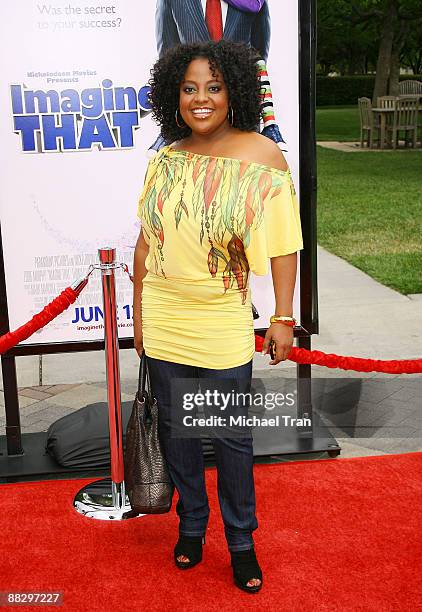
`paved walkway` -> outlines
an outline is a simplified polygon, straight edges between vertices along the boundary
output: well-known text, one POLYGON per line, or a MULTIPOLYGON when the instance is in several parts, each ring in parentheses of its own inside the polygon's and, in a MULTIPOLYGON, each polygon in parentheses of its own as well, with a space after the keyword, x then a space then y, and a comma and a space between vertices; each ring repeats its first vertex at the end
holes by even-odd
POLYGON ((418 147, 414 149, 412 147, 408 147, 407 149, 403 146, 401 146, 397 149, 388 148, 380 149, 379 148, 371 149, 369 147, 365 146, 362 148, 359 141, 349 142, 327 141, 318 141, 317 145, 322 147, 345 152, 376 152, 385 153, 393 151, 402 150, 411 150, 422 151, 422 147, 418 147))
MULTIPOLYGON (((312 337, 312 347, 330 353, 385 359, 422 358, 422 295, 404 296, 382 285, 343 260, 318 248, 320 334, 312 337)), ((313 377, 330 379, 336 387, 330 391, 329 398, 342 393, 343 397, 322 407, 322 412, 342 448, 341 457, 416 451, 422 451, 422 375, 392 376, 372 373, 362 374, 312 366, 313 377), (357 400, 344 414, 340 409, 344 404, 344 379, 354 379, 348 387, 349 396, 358 393, 357 400)), ((47 355, 43 357, 43 386, 38 386, 38 357, 18 357, 17 362, 22 432, 46 431, 49 425, 58 418, 88 404, 106 400, 104 354, 99 352, 47 355)), ((290 361, 274 367, 268 365, 269 358, 256 354, 254 360, 254 376, 272 390, 281 390, 286 378, 295 376, 297 366, 290 361)), ((138 369, 138 359, 134 350, 121 350, 122 401, 132 401, 135 392, 138 369)), ((5 422, 3 394, 0 394, 0 428, 4 427, 5 422)))

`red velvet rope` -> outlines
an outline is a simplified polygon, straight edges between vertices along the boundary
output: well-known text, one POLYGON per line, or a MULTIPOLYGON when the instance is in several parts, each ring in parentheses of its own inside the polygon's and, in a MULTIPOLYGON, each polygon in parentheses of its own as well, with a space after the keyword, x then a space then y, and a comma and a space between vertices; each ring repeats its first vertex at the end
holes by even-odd
MULTIPOLYGON (((315 350, 311 351, 304 349, 292 347, 287 359, 302 364, 311 364, 333 368, 363 372, 375 371, 394 374, 413 373, 422 373, 422 359, 408 360, 377 360, 331 354, 315 350)), ((0 354, 4 353, 17 344, 29 337, 38 330, 43 327, 74 303, 87 281, 86 281, 75 290, 68 287, 39 313, 35 315, 30 321, 16 330, 0 337, 0 354)), ((255 334, 255 350, 261 353, 264 340, 261 336, 255 334)))
POLYGON ((60 295, 53 300, 50 304, 46 305, 42 311, 33 316, 31 320, 13 332, 9 332, 0 337, 0 354, 4 353, 17 344, 29 337, 38 330, 43 327, 74 303, 80 292, 75 290, 68 286, 60 295))
MULTIPOLYGON (((288 357, 289 360, 302 364, 310 364, 346 370, 351 370, 361 372, 381 372, 393 374, 401 374, 422 373, 422 359, 406 360, 379 360, 329 354, 316 350, 309 351, 301 348, 292 347, 288 357)), ((261 336, 255 334, 255 350, 261 353, 264 340, 261 336)))

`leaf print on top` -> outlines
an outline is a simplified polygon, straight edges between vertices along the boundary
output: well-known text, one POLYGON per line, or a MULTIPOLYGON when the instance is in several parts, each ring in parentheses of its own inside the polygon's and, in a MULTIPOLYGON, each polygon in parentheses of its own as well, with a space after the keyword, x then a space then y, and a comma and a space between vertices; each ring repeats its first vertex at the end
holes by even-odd
POLYGON ((188 237, 189 241, 197 231, 198 246, 203 250, 204 265, 211 278, 221 277, 223 292, 235 287, 241 294, 243 304, 247 296, 249 266, 245 251, 250 242, 251 232, 259 229, 264 220, 264 203, 280 194, 286 181, 290 182, 291 195, 295 193, 289 170, 283 171, 260 164, 234 158, 216 157, 175 150, 166 145, 154 158, 155 169, 144 192, 142 211, 142 221, 148 228, 154 239, 151 249, 156 272, 164 276, 165 259, 170 255, 164 256, 165 232, 169 230, 169 222, 176 232, 188 237))
POLYGON ((187 217, 189 217, 189 213, 185 202, 184 201, 184 192, 186 184, 186 178, 187 170, 189 166, 189 158, 185 165, 185 175, 183 181, 182 189, 179 201, 178 202, 175 207, 174 214, 175 215, 176 229, 178 228, 182 215, 183 210, 185 212, 187 217))
POLYGON ((230 255, 230 259, 223 274, 223 281, 225 290, 226 292, 228 287, 232 287, 234 279, 236 279, 237 285, 242 297, 242 303, 245 303, 247 294, 247 281, 249 270, 249 265, 244 251, 244 247, 242 241, 237 236, 233 235, 227 246, 230 255))

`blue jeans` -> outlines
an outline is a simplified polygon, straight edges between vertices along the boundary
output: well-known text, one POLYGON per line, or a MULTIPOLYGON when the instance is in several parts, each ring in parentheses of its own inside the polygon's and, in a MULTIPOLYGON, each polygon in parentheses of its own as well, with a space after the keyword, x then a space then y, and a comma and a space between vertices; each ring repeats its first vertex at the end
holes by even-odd
MULTIPOLYGON (((236 381, 236 391, 240 393, 249 393, 251 387, 252 361, 233 368, 218 370, 192 366, 147 357, 152 393, 156 397, 159 409, 159 435, 167 462, 170 475, 179 494, 179 500, 176 506, 176 511, 179 517, 179 533, 188 536, 205 536, 210 512, 205 484, 203 452, 201 438, 171 438, 171 379, 176 378, 207 378, 219 379, 230 378, 236 381)), ((255 515, 255 493, 253 475, 253 438, 223 438, 217 437, 212 439, 215 455, 218 478, 217 484, 218 496, 229 551, 239 551, 254 548, 252 532, 259 526, 255 515)))

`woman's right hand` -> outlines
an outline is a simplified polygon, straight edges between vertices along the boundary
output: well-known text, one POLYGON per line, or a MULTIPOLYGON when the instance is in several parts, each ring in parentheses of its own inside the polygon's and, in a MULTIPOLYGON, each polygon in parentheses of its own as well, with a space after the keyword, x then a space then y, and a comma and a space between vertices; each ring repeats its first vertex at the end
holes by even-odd
POLYGON ((143 350, 143 342, 142 325, 140 321, 136 323, 134 319, 134 347, 140 357, 141 357, 143 350))

